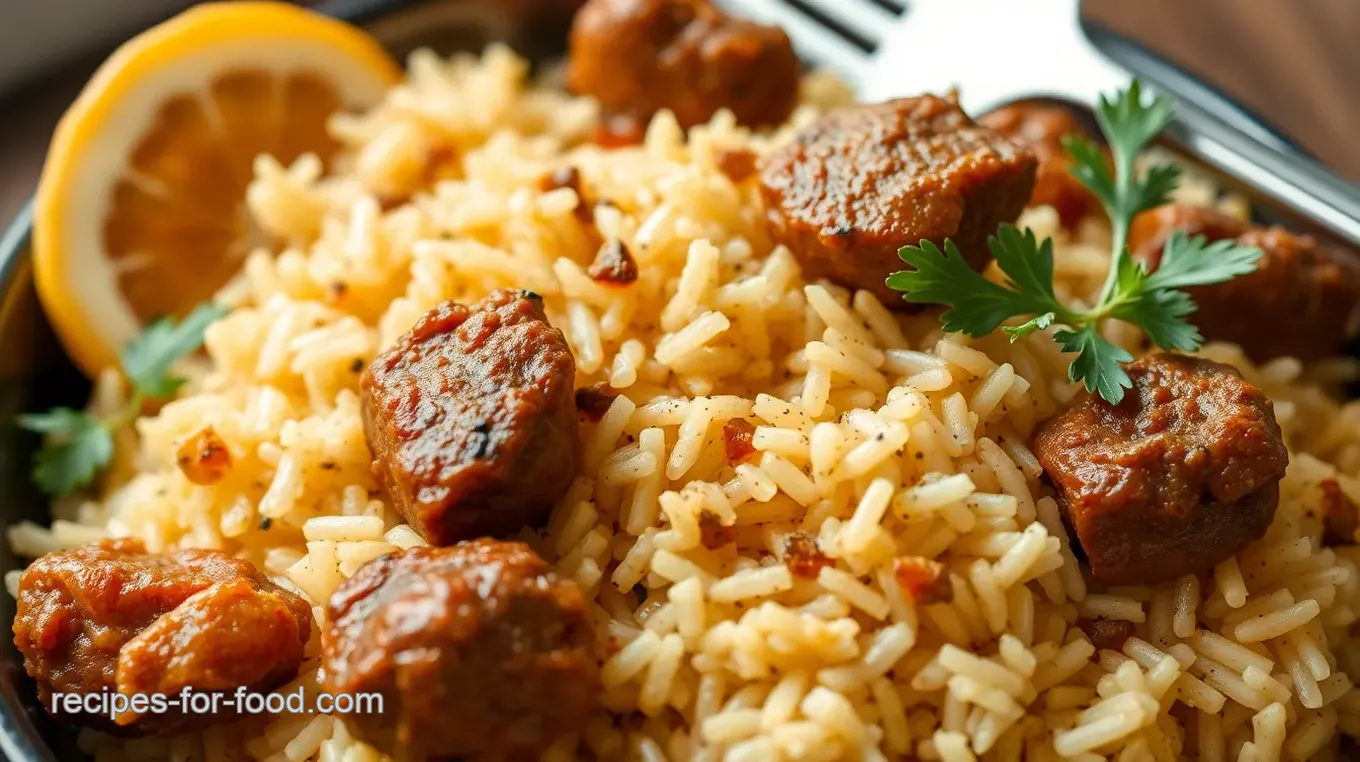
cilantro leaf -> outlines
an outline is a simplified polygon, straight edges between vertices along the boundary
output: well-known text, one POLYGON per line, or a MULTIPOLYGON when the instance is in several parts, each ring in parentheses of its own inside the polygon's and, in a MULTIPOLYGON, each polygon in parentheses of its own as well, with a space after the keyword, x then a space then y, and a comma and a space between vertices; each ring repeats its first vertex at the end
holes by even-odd
POLYGON ((1082 383, 1087 391, 1097 393, 1113 405, 1123 400, 1124 390, 1132 387, 1132 381, 1121 366, 1133 360, 1132 354, 1102 338, 1093 322, 1075 330, 1062 330, 1055 332, 1054 338, 1063 350, 1077 355, 1068 368, 1069 380, 1082 383))
POLYGON ((1055 311, 1064 311, 1053 290, 1054 262, 1052 239, 1046 239, 1039 245, 1032 230, 1026 229, 1023 233, 1011 224, 1002 224, 996 234, 988 238, 988 246, 999 267, 1008 277, 1008 285, 1013 289, 1050 302, 1055 311))
POLYGON ((200 305, 176 324, 171 318, 161 318, 148 325, 141 334, 127 345, 120 357, 124 373, 136 392, 145 397, 168 397, 175 392, 184 380, 170 374, 171 366, 179 359, 197 350, 203 343, 204 332, 207 326, 227 312, 224 307, 210 303, 200 305))
POLYGON ((67 407, 57 407, 43 413, 21 415, 16 418, 20 427, 26 430, 43 434, 66 435, 81 428, 88 421, 88 416, 85 412, 67 407))
MULTIPOLYGON (((988 280, 971 268, 951 240, 946 240, 944 250, 924 239, 919 246, 904 246, 899 251, 899 257, 913 269, 893 273, 885 281, 890 288, 903 292, 907 302, 944 304, 952 307, 941 316, 944 330, 979 337, 992 332, 1006 320, 1014 316, 1051 311, 1052 307, 1063 309, 1051 292, 1051 275, 1046 292, 1037 293, 1009 289, 988 280)), ((1022 273, 1017 264, 1017 272, 1023 280, 1031 276, 1022 273)), ((1051 274, 1051 250, 1047 269, 1051 274)))
POLYGON ((1121 156, 1134 157, 1144 148, 1170 123, 1173 113, 1172 101, 1164 97, 1154 97, 1151 102, 1145 104, 1140 80, 1134 79, 1127 89, 1116 94, 1112 100, 1104 95, 1100 96, 1097 117, 1101 129, 1117 158, 1121 156))
POLYGON ((1254 271, 1263 252, 1255 247, 1242 246, 1231 240, 1219 241, 1208 245, 1204 236, 1187 237, 1183 231, 1175 230, 1166 239, 1159 268, 1147 277, 1147 287, 1158 289, 1175 289, 1223 282, 1254 271))
POLYGON ((1110 311, 1110 316, 1138 325, 1155 345, 1163 348, 1184 351, 1193 351, 1203 344, 1203 337, 1195 326, 1183 319, 1196 311, 1196 305, 1186 293, 1176 290, 1144 290, 1135 298, 1117 306, 1110 311))
POLYGON ((61 495, 88 485, 99 471, 107 466, 113 455, 113 431, 136 416, 145 398, 171 396, 184 381, 169 372, 176 361, 201 346, 206 326, 227 312, 224 308, 210 303, 198 306, 179 323, 169 319, 155 320, 136 338, 127 345, 121 355, 122 369, 132 388, 130 398, 123 410, 103 420, 69 407, 56 407, 44 413, 22 415, 16 420, 21 428, 45 435, 45 443, 34 456, 32 481, 48 495, 61 495))
POLYGON ((1171 192, 1177 187, 1182 171, 1180 167, 1172 164, 1162 164, 1150 167, 1140 183, 1135 185, 1135 198, 1131 203, 1135 214, 1163 205, 1169 201, 1171 192))
POLYGON ((1142 178, 1137 172, 1136 158, 1171 120, 1173 108, 1170 99, 1159 96, 1145 103, 1140 82, 1135 78, 1127 89, 1111 98, 1101 95, 1096 117, 1113 159, 1114 173, 1099 175, 1095 168, 1104 166, 1104 158, 1088 144, 1079 144, 1072 156, 1075 162, 1072 174, 1085 184, 1102 200, 1111 221, 1114 265, 1101 292, 1100 302, 1110 300, 1114 292, 1114 279, 1122 260, 1129 258, 1126 245, 1132 220, 1138 213, 1164 202, 1179 179, 1179 169, 1165 166, 1152 167, 1142 178))
POLYGON ((60 408, 46 414, 21 417, 20 423, 27 429, 48 433, 48 442, 35 454, 32 478, 37 487, 48 495, 62 495, 89 484, 97 473, 109 463, 113 454, 113 439, 108 426, 103 422, 68 408, 60 408))
POLYGON ((1061 142, 1073 162, 1068 171, 1092 192, 1108 210, 1114 207, 1116 200, 1115 185, 1108 162, 1101 148, 1093 140, 1081 135, 1068 135, 1061 138, 1061 142))

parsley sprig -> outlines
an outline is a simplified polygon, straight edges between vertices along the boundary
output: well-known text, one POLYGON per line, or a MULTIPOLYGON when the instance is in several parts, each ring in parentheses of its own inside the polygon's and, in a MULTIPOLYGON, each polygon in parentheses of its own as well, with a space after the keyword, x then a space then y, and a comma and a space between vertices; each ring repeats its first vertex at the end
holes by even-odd
POLYGON ((172 396, 186 380, 170 372, 174 362, 201 347, 207 326, 226 312, 222 307, 210 303, 198 306, 181 321, 163 318, 150 323, 121 353, 120 364, 131 391, 125 406, 114 415, 102 419, 69 407, 56 407, 44 413, 23 415, 18 418, 20 427, 44 435, 45 443, 34 456, 32 479, 39 489, 50 495, 67 494, 88 484, 111 460, 114 451, 113 433, 139 415, 144 401, 172 396))
POLYGON ((1171 102, 1159 96, 1146 103, 1137 79, 1127 89, 1100 101, 1096 116, 1109 148, 1114 171, 1096 143, 1079 135, 1064 138, 1064 146, 1074 163, 1069 171, 1101 201, 1111 221, 1113 245, 1110 269, 1095 305, 1085 311, 1067 307, 1056 297, 1053 287, 1054 264, 1052 240, 1037 241, 1034 232, 1003 224, 986 242, 1006 282, 996 284, 971 269, 954 243, 946 238, 943 249, 928 240, 899 249, 899 257, 912 268, 892 274, 885 282, 911 302, 949 305, 942 317, 944 330, 979 337, 990 333, 1012 318, 1030 316, 1022 323, 1001 328, 1013 341, 1036 330, 1058 326, 1052 336, 1064 352, 1076 354, 1069 367, 1069 378, 1117 405, 1132 382, 1122 366, 1133 359, 1128 352, 1103 338, 1098 331, 1101 320, 1117 319, 1139 326, 1154 344, 1168 350, 1195 351, 1205 339, 1187 319, 1197 307, 1184 288, 1223 282, 1254 270, 1262 252, 1227 240, 1210 244, 1201 236, 1189 237, 1177 230, 1168 236, 1158 269, 1151 273, 1131 256, 1127 243, 1134 216, 1167 202, 1181 175, 1175 165, 1157 165, 1140 174, 1136 166, 1137 157, 1172 119, 1171 102))

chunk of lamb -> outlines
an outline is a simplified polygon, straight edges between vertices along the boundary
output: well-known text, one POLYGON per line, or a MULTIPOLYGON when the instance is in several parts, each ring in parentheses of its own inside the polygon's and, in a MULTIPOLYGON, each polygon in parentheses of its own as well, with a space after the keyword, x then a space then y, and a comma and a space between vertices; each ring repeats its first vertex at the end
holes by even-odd
POLYGON ((1289 460, 1271 401, 1230 366, 1182 355, 1157 354, 1136 361, 1126 368, 1134 384, 1118 406, 1091 395, 1043 425, 1035 436, 1034 451, 1052 483, 1065 518, 1098 579, 1109 584, 1159 583, 1212 568, 1264 534, 1277 509, 1280 482, 1289 460))
POLYGON ((1056 211, 1063 227, 1074 228, 1084 217, 1102 211, 1097 197, 1070 173, 1073 162, 1062 144, 1062 138, 1072 136, 1090 138, 1090 133, 1077 121, 1070 109, 1038 101, 1021 101, 990 112, 977 121, 1030 148, 1038 160, 1035 184, 1028 203, 1032 206, 1048 205, 1056 211))
POLYGON ((120 538, 46 555, 33 562, 21 575, 13 633, 27 673, 37 682, 40 699, 55 716, 124 735, 170 735, 231 718, 227 715, 125 712, 116 718, 52 710, 52 693, 178 693, 186 686, 200 692, 232 692, 238 687, 267 692, 295 678, 311 633, 312 615, 307 601, 270 581, 250 563, 212 550, 187 549, 151 554, 140 541, 120 538))
POLYGON ((953 240, 973 268, 981 270, 991 258, 985 242, 1001 222, 1013 222, 1025 206, 1034 184, 1036 160, 1032 152, 989 128, 974 123, 953 100, 928 95, 833 110, 760 160, 760 183, 770 235, 791 250, 810 278, 827 278, 848 287, 870 290, 889 306, 906 307, 901 295, 884 285, 888 275, 905 267, 896 253, 901 246, 919 244, 924 238, 942 246, 945 237, 953 240))
POLYGON ((375 471, 392 504, 430 544, 443 545, 484 535, 507 536, 544 521, 553 502, 564 493, 574 474, 579 443, 574 391, 575 361, 561 332, 549 324, 536 293, 500 289, 470 307, 450 302, 431 309, 395 345, 372 362, 361 380, 363 419, 375 471))
POLYGON ((752 126, 777 125, 786 119, 798 101, 800 65, 787 35, 781 29, 732 18, 707 0, 590 0, 578 11, 571 30, 568 75, 571 88, 600 102, 610 132, 632 136, 626 143, 639 138, 655 111, 670 109, 684 128, 705 123, 721 108, 729 109, 741 124, 752 126))
POLYGON ((1294 234, 1278 227, 1261 228, 1209 208, 1169 204, 1139 215, 1130 230, 1130 252, 1153 271, 1159 266, 1166 240, 1173 230, 1204 236, 1210 241, 1233 240, 1242 245, 1257 247, 1264 253, 1254 271, 1222 283, 1186 289, 1199 307, 1189 318, 1207 339, 1236 343, 1257 363, 1280 357, 1294 357, 1307 361, 1338 355, 1360 329, 1360 259, 1355 252, 1330 248, 1307 236, 1294 234))
POLYGON ((480 539, 442 548, 425 547, 392 553, 365 564, 331 596, 323 636, 324 690, 336 693, 378 692, 384 697, 383 713, 347 715, 347 725, 357 737, 401 759, 532 759, 561 734, 578 730, 594 704, 597 681, 585 600, 574 582, 559 577, 526 544, 480 539))

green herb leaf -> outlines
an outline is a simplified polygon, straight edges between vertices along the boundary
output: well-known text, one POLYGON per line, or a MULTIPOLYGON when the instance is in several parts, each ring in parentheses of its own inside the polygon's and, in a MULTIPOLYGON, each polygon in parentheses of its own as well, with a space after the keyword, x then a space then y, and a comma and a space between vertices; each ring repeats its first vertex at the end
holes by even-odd
POLYGON ((124 348, 121 358, 124 373, 133 390, 124 410, 103 421, 73 408, 60 407, 41 413, 18 416, 20 427, 45 435, 45 444, 34 456, 33 482, 48 495, 61 495, 88 485, 99 471, 108 465, 113 455, 113 430, 136 415, 143 399, 171 396, 184 381, 169 372, 173 363, 201 346, 206 326, 227 312, 224 308, 209 303, 201 305, 177 323, 169 319, 156 320, 124 348))
POLYGON ((1116 197, 1115 183, 1111 173, 1107 157, 1098 144, 1082 135, 1068 135, 1060 139, 1068 155, 1074 160, 1068 171, 1091 191, 1100 200, 1107 210, 1114 206, 1116 197))
POLYGON ((96 473, 108 465, 113 453, 112 434, 104 423, 80 412, 63 407, 45 414, 24 417, 19 421, 25 428, 46 433, 49 437, 46 444, 35 454, 32 478, 38 488, 48 495, 65 494, 91 483, 96 473))
POLYGON ((1145 290, 1133 299, 1117 306, 1110 311, 1110 316, 1138 325, 1155 345, 1163 348, 1189 352, 1197 349, 1203 342, 1203 337, 1195 327, 1184 319, 1197 309, 1192 299, 1182 291, 1172 290, 1145 290))
POLYGON ((1179 229, 1168 235, 1158 269, 1147 277, 1147 287, 1158 289, 1173 289, 1213 284, 1227 281, 1255 270, 1263 252, 1255 247, 1242 246, 1230 240, 1208 244, 1203 236, 1188 237, 1179 229))
POLYGON ((1077 330, 1062 330, 1055 332, 1054 338, 1065 352, 1077 354, 1068 369, 1069 380, 1082 383, 1088 392, 1098 393, 1104 399, 1112 404, 1118 404, 1123 398, 1125 390, 1132 387, 1132 381, 1121 366, 1134 358, 1128 352, 1104 339, 1097 331, 1095 324, 1090 323, 1077 330))
POLYGON ((177 324, 171 318, 162 318, 149 324, 141 334, 127 345, 121 357, 124 373, 136 392, 147 398, 167 397, 172 395, 185 380, 170 374, 171 366, 179 359, 197 350, 203 343, 204 332, 207 326, 226 312, 225 308, 210 302, 197 307, 177 324))
POLYGON ((1134 79, 1127 90, 1117 92, 1112 101, 1102 94, 1097 111, 1097 118, 1103 133, 1116 156, 1136 157, 1171 121, 1173 113, 1172 101, 1164 97, 1155 97, 1150 103, 1144 103, 1140 81, 1134 79))
POLYGON ((1129 257, 1126 245, 1131 221, 1140 212, 1164 202, 1179 180, 1179 169, 1167 166, 1153 167, 1141 178, 1136 169, 1136 158, 1172 119, 1172 102, 1164 97, 1156 97, 1145 104, 1140 83, 1135 79, 1128 89, 1118 93, 1111 99, 1101 95, 1097 117, 1113 159, 1114 173, 1099 175, 1096 167, 1104 168, 1104 157, 1089 144, 1077 144, 1077 151, 1071 155, 1076 163, 1071 172, 1101 199, 1112 224, 1114 266, 1101 292, 1100 301, 1105 302, 1112 297, 1114 289, 1113 279, 1123 260, 1129 257))
POLYGON ((1058 312, 1064 311, 1053 290, 1054 262, 1052 239, 1046 239, 1039 245, 1032 230, 1019 231, 1014 225, 1001 224, 995 235, 988 237, 988 247, 999 267, 1008 277, 1008 287, 1049 302, 1058 312))
MULTIPOLYGON (((1050 311, 1052 307, 1062 308, 1051 294, 1051 280, 1047 291, 1027 292, 1010 289, 989 281, 971 268, 952 241, 946 240, 943 251, 932 242, 924 239, 919 246, 905 246, 899 250, 899 257, 913 269, 897 272, 887 277, 886 284, 892 289, 905 292, 904 297, 907 302, 944 304, 952 306, 941 317, 945 331, 960 332, 976 337, 991 333, 1006 320, 1014 316, 1050 311)), ((1047 267, 1051 274, 1051 251, 1047 267)), ((1042 270, 1044 266, 1041 262, 1037 267, 1042 270)))
POLYGON ((90 418, 85 412, 67 407, 56 407, 44 413, 26 414, 17 417, 17 422, 21 428, 37 433, 57 435, 66 435, 79 429, 85 425, 90 418))
POLYGON ((1178 165, 1162 164, 1150 168, 1140 182, 1135 185, 1135 198, 1131 204, 1134 215, 1169 202, 1171 192, 1177 187, 1182 171, 1178 165))

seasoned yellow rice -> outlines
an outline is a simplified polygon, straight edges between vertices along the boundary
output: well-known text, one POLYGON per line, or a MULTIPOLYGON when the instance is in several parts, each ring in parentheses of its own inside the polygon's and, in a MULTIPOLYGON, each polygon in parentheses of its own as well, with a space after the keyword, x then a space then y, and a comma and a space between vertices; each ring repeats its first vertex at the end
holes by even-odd
MULTIPOLYGON (((311 156, 287 168, 261 156, 247 200, 257 224, 283 245, 254 253, 220 298, 236 308, 207 331, 208 360, 177 399, 122 434, 109 488, 97 501, 57 504, 52 527, 18 526, 9 540, 28 557, 107 535, 140 537, 153 550, 192 545, 237 552, 310 599, 319 619, 330 591, 368 559, 424 542, 387 505, 370 472, 356 385, 365 364, 441 300, 470 301, 499 286, 534 289, 575 350, 579 386, 606 381, 620 393, 601 420, 583 428, 580 472, 543 531, 520 534, 586 592, 602 665, 601 705, 579 732, 557 741, 547 759, 754 760, 1251 760, 1336 760, 1340 734, 1360 735, 1360 697, 1348 675, 1360 667, 1360 645, 1346 635, 1360 608, 1360 548, 1321 546, 1323 483, 1360 502, 1360 403, 1338 404, 1326 390, 1355 374, 1350 362, 1249 364, 1235 346, 1207 346, 1202 354, 1234 365, 1270 395, 1293 454, 1270 533, 1201 580, 1106 589, 1084 576, 1029 443, 1034 426, 1079 394, 1050 335, 975 340, 941 333, 935 317, 892 314, 874 296, 804 279, 788 250, 770 244, 753 180, 736 185, 716 167, 716 150, 745 147, 759 153, 846 96, 831 80, 813 75, 791 124, 768 136, 751 135, 724 113, 686 135, 666 112, 652 120, 643 146, 607 152, 582 142, 595 117, 594 104, 526 83, 527 64, 502 47, 476 57, 412 56, 408 79, 369 114, 335 116, 331 129, 347 148, 331 175, 311 156), (568 164, 580 170, 601 234, 627 242, 641 273, 628 288, 603 288, 584 274, 594 251, 572 212, 580 200, 570 188, 540 192, 539 177, 568 164), (230 447, 234 468, 213 486, 196 486, 176 468, 177 445, 210 425, 230 447), (920 556, 946 565, 953 602, 917 606, 900 590, 891 568, 896 556, 920 556), (791 532, 812 534, 834 563, 812 577, 796 575, 781 554, 791 532), (1136 633, 1119 652, 1097 650, 1075 622, 1095 616, 1132 621, 1136 633), (722 424, 735 417, 752 422, 757 455, 735 469, 725 457, 722 424), (708 550, 698 520, 706 511, 734 529, 736 544, 708 550), (424 188, 435 144, 455 147, 442 181, 424 188)), ((86 732, 81 743, 101 761, 155 759, 380 760, 330 716, 258 718, 191 737, 125 742, 86 732)), ((1085 299, 1106 271, 1108 231, 1092 219, 1068 236, 1048 208, 1032 208, 1021 222, 1057 240, 1059 296, 1085 299)), ((113 410, 123 397, 116 375, 101 378, 91 406, 113 410)), ((1193 178, 1179 191, 1185 199, 1212 204, 1216 189, 1193 178)), ((318 635, 296 685, 316 686, 318 635)), ((1141 337, 1122 324, 1108 338, 1141 352, 1141 337)))

